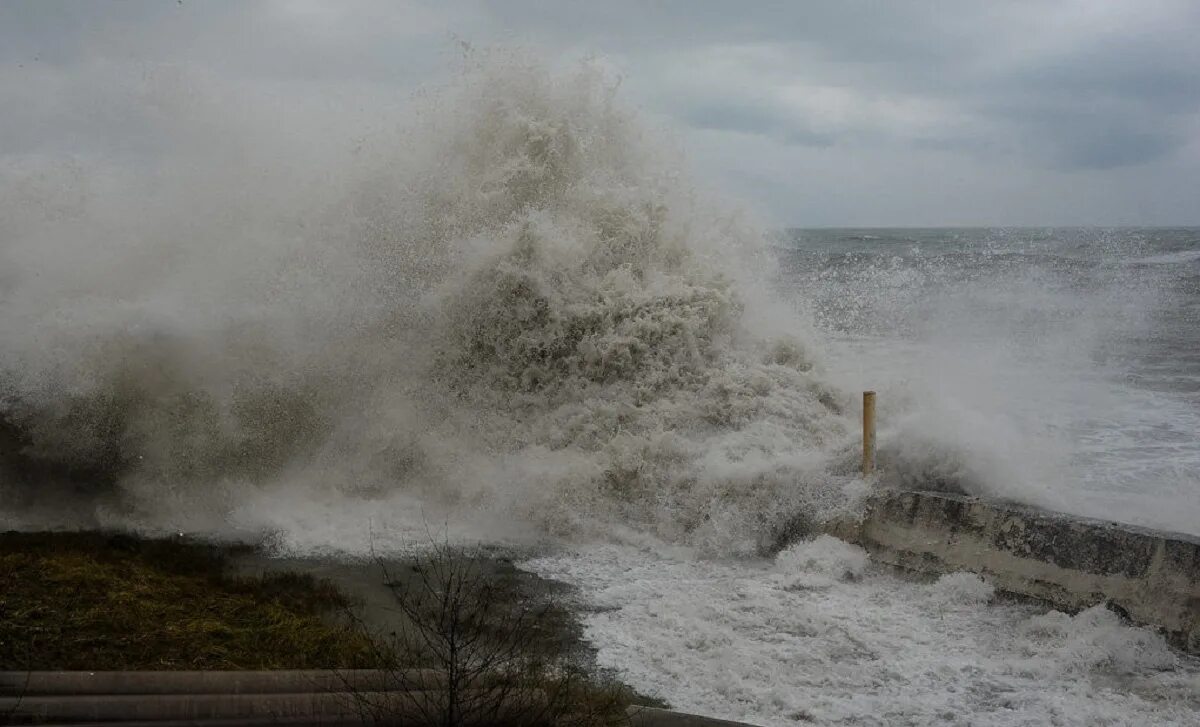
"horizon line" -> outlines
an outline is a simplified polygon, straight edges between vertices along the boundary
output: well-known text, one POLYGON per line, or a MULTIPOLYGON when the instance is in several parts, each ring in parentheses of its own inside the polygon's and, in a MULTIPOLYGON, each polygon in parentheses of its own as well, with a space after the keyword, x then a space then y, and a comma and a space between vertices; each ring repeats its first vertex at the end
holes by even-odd
POLYGON ((918 225, 911 224, 895 225, 850 225, 846 224, 828 225, 807 225, 789 224, 782 227, 786 230, 852 229, 863 230, 913 230, 922 229, 926 230, 945 229, 1004 229, 1019 230, 1038 229, 1042 230, 1053 229, 1087 229, 1110 230, 1133 229, 1200 229, 1200 222, 1188 224, 1143 224, 1139 225, 1125 224, 1110 225, 1098 224, 1055 224, 1047 225, 1025 224, 944 224, 918 225))

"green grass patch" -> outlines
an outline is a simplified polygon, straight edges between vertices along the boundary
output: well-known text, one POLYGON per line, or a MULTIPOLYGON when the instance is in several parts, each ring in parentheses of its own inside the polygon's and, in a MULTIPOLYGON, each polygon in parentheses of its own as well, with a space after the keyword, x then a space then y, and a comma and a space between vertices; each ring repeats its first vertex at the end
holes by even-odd
POLYGON ((0 669, 64 669, 68 670, 340 668, 370 666, 374 651, 365 636, 335 618, 350 605, 330 583, 291 573, 268 574, 260 578, 230 577, 224 564, 231 549, 211 545, 91 533, 4 533, 0 535, 0 669))

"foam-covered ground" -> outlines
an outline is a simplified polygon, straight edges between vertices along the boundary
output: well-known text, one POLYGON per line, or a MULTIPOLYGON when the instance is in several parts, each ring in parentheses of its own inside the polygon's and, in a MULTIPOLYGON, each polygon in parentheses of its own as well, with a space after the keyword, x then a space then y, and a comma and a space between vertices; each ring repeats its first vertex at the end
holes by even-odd
POLYGON ((538 558, 522 566, 577 586, 586 611, 586 636, 597 646, 600 665, 615 669, 624 680, 680 709, 767 725, 816 724, 893 725, 1200 725, 1200 662, 1172 650, 1153 632, 1122 624, 1114 613, 1099 607, 1074 615, 995 600, 991 586, 977 576, 957 572, 930 584, 906 580, 873 567, 862 549, 825 536, 787 549, 772 561, 718 561, 693 558, 687 551, 665 554, 619 546, 599 546, 538 558))

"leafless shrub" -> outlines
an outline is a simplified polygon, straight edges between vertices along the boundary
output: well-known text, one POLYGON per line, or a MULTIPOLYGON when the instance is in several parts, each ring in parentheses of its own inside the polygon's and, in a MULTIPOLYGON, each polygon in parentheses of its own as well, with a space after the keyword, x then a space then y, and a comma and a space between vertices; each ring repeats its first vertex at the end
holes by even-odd
POLYGON ((387 641, 376 641, 375 663, 384 665, 376 683, 347 685, 364 723, 408 725, 538 727, 545 725, 610 725, 627 723, 624 710, 629 701, 628 690, 617 684, 598 681, 572 660, 555 634, 554 621, 563 618, 564 610, 550 597, 534 602, 514 596, 509 585, 485 572, 486 559, 480 554, 455 549, 445 542, 435 543, 411 565, 412 573, 399 578, 380 560, 386 583, 393 593, 397 611, 407 623, 387 641))

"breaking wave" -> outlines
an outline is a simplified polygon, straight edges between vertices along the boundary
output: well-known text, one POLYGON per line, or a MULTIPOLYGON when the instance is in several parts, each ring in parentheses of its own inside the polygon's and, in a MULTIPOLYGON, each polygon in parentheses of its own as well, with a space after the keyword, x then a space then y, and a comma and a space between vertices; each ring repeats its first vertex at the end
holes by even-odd
POLYGON ((451 84, 426 91, 391 129, 359 123, 338 139, 278 131, 271 114, 228 119, 233 100, 186 75, 136 92, 167 150, 156 163, 110 157, 24 158, 5 169, 0 274, 0 506, 9 524, 24 527, 103 525, 157 529, 313 529, 301 511, 407 512, 530 524, 546 534, 642 534, 723 553, 754 548, 803 513, 812 518, 838 503, 856 423, 844 413, 852 401, 825 381, 808 327, 762 292, 771 251, 759 227, 693 187, 673 147, 615 100, 616 84, 593 64, 557 72, 514 52, 475 55, 451 84))

